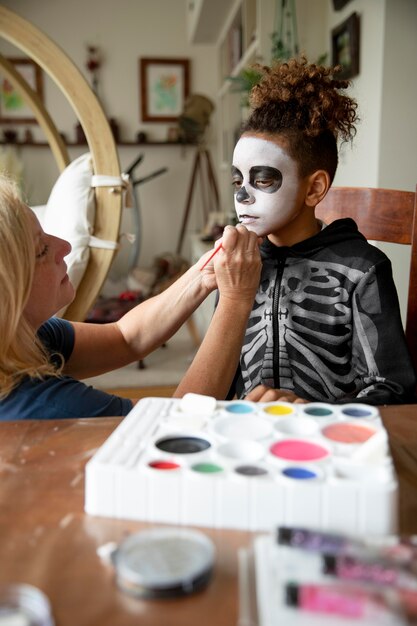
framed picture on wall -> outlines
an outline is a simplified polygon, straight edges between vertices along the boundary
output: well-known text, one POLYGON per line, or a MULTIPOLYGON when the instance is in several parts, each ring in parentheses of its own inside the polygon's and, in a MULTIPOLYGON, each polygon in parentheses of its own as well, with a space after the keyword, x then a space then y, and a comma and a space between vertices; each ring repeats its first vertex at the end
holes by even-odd
POLYGON ((337 76, 338 78, 349 79, 354 77, 359 74, 360 40, 360 20, 359 15, 355 12, 350 15, 346 20, 332 30, 332 65, 342 65, 342 71, 337 76))
MULTIPOLYGON (((31 108, 27 106, 21 94, 14 86, 2 67, 0 65, 0 123, 37 123, 33 115, 31 108)), ((7 62, 11 63, 28 84, 37 94, 43 102, 43 83, 42 70, 33 60, 25 58, 7 58, 7 62)))
POLYGON ((352 0, 333 0, 333 7, 335 11, 338 11, 342 9, 347 3, 351 1, 352 0))
POLYGON ((140 58, 140 87, 141 117, 144 122, 174 122, 183 111, 184 103, 189 94, 190 86, 189 72, 191 67, 189 59, 167 58, 140 58))

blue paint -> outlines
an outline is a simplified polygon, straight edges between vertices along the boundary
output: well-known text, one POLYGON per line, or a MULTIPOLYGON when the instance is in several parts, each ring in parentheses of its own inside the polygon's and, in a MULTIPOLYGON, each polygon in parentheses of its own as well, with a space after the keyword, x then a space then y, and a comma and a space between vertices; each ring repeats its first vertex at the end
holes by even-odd
POLYGON ((298 467, 291 467, 284 469, 282 473, 286 476, 290 478, 298 479, 302 480, 316 478, 317 474, 310 470, 304 468, 298 467))
POLYGON ((359 418, 363 417, 367 417, 371 415, 371 411, 367 410, 368 409, 357 408, 351 407, 353 408, 349 408, 343 409, 343 413, 351 417, 355 417, 359 418))
POLYGON ((239 414, 249 413, 253 412, 253 407, 247 404, 239 403, 234 403, 236 404, 231 404, 227 407, 226 408, 227 411, 231 413, 241 413, 239 414))

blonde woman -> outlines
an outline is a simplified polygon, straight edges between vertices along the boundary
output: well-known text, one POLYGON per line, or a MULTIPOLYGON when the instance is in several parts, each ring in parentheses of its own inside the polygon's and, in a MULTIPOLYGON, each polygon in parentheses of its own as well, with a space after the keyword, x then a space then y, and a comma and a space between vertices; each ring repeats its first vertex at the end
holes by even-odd
POLYGON ((169 339, 212 290, 219 288, 219 301, 209 329, 192 364, 176 391, 176 397, 190 391, 224 398, 231 383, 238 361, 240 348, 260 277, 259 238, 244 227, 226 227, 219 253, 201 270, 211 253, 206 254, 166 291, 140 304, 115 323, 100 325, 70 322, 53 316, 64 306, 73 301, 74 291, 66 271, 65 257, 71 249, 69 243, 44 232, 33 212, 20 198, 13 183, 3 177, 0 181, 0 373, 0 420, 39 419, 125 415, 131 410, 134 401, 105 393, 79 381, 120 367, 144 357, 169 339))

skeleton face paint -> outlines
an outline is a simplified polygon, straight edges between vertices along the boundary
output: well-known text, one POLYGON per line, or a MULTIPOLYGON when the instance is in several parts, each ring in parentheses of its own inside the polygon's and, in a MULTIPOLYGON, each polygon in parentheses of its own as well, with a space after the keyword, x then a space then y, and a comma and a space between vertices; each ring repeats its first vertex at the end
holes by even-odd
POLYGON ((287 155, 285 151, 274 142, 255 137, 245 136, 238 141, 234 151, 232 171, 232 178, 235 191, 235 209, 240 222, 260 236, 279 233, 279 231, 295 218, 300 209, 297 203, 297 195, 299 188, 299 180, 296 162, 287 155))

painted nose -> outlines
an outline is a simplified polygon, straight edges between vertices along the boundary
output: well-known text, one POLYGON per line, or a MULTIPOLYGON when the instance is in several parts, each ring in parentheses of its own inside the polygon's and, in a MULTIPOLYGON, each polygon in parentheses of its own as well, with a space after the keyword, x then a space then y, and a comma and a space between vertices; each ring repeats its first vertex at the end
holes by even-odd
POLYGON ((245 187, 242 186, 236 194, 236 200, 241 203, 248 204, 252 204, 254 201, 254 197, 250 195, 247 191, 245 187))

